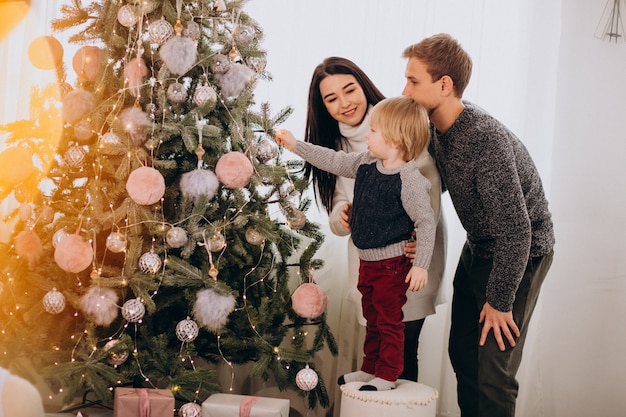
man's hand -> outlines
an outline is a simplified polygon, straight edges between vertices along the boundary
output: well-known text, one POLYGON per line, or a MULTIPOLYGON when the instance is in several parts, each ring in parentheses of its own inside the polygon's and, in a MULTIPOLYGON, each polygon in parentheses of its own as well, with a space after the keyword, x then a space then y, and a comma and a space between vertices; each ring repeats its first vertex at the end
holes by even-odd
POLYGON ((505 350, 504 336, 512 348, 516 345, 515 338, 520 336, 520 332, 513 318, 512 311, 505 312, 501 312, 495 309, 486 302, 480 314, 479 322, 484 324, 479 342, 480 346, 484 346, 489 331, 493 329, 494 336, 501 351, 505 350))

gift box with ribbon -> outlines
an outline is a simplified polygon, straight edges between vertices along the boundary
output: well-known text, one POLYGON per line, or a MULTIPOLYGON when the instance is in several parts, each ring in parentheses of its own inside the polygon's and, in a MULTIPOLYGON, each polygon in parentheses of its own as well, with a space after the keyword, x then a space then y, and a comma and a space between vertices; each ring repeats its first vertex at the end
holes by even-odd
POLYGON ((157 389, 135 388, 117 387, 114 393, 114 417, 174 417, 175 401, 170 389, 157 389))
POLYGON ((217 393, 212 395, 202 403, 202 417, 289 417, 290 401, 286 399, 263 397, 229 394, 217 393))

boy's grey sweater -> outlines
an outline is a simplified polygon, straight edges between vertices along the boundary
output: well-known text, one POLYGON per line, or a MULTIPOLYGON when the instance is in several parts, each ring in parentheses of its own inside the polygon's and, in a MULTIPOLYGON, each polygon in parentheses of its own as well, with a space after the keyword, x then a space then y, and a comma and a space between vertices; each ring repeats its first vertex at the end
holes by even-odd
POLYGON ((355 179, 353 206, 350 222, 352 239, 362 260, 373 261, 404 255, 404 248, 413 231, 416 230, 416 256, 412 265, 428 269, 434 245, 436 225, 432 208, 430 204, 430 183, 420 172, 415 162, 411 161, 396 169, 385 169, 380 160, 373 157, 369 152, 359 153, 349 153, 338 151, 304 142, 297 142, 294 152, 316 167, 339 176, 355 179))
POLYGON ((518 138, 501 123, 479 107, 466 102, 465 108, 448 131, 442 134, 433 129, 431 148, 441 175, 442 183, 449 193, 461 223, 466 231, 468 245, 475 256, 493 260, 493 265, 487 285, 486 300, 491 306, 500 311, 511 311, 518 286, 530 257, 539 257, 552 252, 555 241, 551 216, 539 174, 527 150, 518 138))

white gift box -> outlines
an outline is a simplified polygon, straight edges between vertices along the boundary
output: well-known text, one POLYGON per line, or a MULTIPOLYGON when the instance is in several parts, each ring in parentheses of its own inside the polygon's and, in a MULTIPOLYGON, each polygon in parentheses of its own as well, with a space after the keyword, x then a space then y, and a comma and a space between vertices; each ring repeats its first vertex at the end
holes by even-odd
POLYGON ((240 413, 240 407, 249 411, 249 417, 289 417, 290 401, 286 399, 230 394, 217 393, 213 394, 202 403, 202 417, 239 417, 245 413, 240 413))

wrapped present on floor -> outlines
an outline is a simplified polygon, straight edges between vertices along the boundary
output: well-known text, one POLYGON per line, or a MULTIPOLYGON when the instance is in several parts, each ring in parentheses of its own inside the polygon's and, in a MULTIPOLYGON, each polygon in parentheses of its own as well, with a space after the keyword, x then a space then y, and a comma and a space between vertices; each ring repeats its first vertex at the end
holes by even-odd
POLYGON ((290 401, 285 399, 229 394, 217 393, 212 395, 202 403, 202 417, 289 417, 290 401))
POLYGON ((114 417, 174 417, 175 401, 170 389, 157 389, 135 388, 117 387, 114 393, 114 417))

